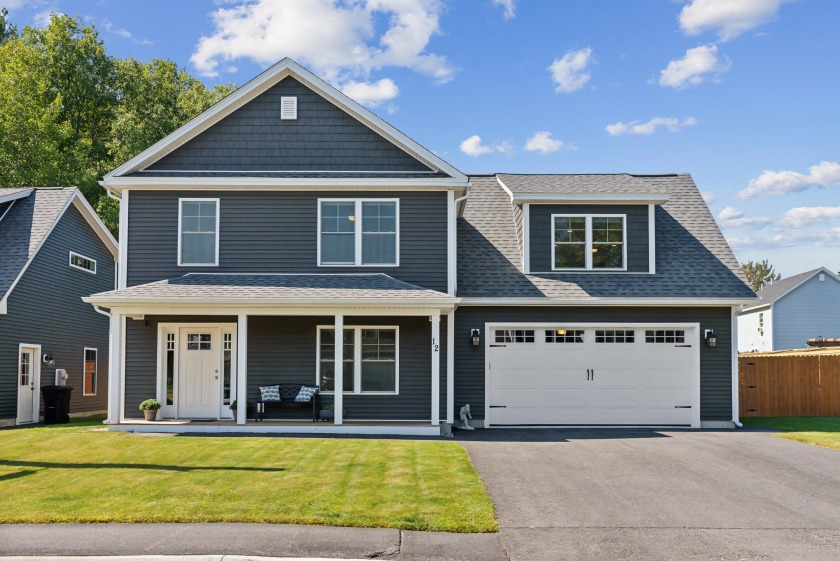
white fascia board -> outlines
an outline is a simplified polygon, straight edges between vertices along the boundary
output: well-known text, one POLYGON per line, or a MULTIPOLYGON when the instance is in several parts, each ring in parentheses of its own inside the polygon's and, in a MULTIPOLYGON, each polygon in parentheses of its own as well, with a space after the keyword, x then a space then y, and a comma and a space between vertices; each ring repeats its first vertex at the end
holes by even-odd
POLYGON ((77 189, 71 200, 76 208, 77 208, 94 231, 95 231, 102 241, 108 248, 112 255, 117 256, 119 252, 119 244, 107 227, 89 203, 81 192, 77 189))
POLYGON ((0 204, 28 197, 32 193, 33 189, 31 188, 24 188, 19 191, 5 195, 0 195, 0 204))
POLYGON ((559 299, 534 297, 512 298, 481 298, 461 297, 458 306, 626 306, 672 306, 693 307, 716 306, 735 306, 754 301, 749 299, 739 298, 601 298, 575 299, 559 299))
POLYGON ((171 152, 288 76, 292 76, 317 92, 343 110, 428 166, 448 174, 456 181, 465 183, 469 180, 466 175, 383 120, 370 111, 289 58, 284 58, 219 102, 175 131, 108 174, 104 178, 106 185, 112 179, 144 168, 171 152))
POLYGON ((739 315, 743 316, 758 311, 763 311, 773 307, 773 303, 758 304, 750 307, 746 307, 739 312, 739 315))
POLYGON ((583 193, 520 193, 512 192, 511 197, 513 204, 538 203, 576 204, 580 203, 599 204, 653 204, 658 205, 666 203, 670 200, 670 195, 657 193, 637 193, 627 194, 609 193, 605 194, 583 193))
POLYGON ((451 307, 458 303, 456 298, 403 299, 372 298, 354 299, 270 298, 231 298, 217 299, 202 297, 180 298, 149 298, 106 296, 90 296, 81 299, 88 304, 113 308, 129 306, 157 306, 171 308, 193 307, 238 308, 245 306, 278 308, 303 306, 333 309, 347 307, 355 308, 380 307, 420 308, 427 309, 432 308, 451 307))
POLYGON ((375 307, 370 304, 351 306, 342 303, 320 306, 305 305, 296 307, 272 306, 251 307, 247 306, 217 306, 212 303, 208 304, 182 307, 167 306, 159 304, 157 305, 123 305, 112 307, 112 313, 125 317, 163 315, 206 316, 281 316, 285 317, 300 316, 332 316, 337 314, 347 316, 396 317, 404 316, 419 317, 428 317, 436 313, 447 314, 454 310, 454 305, 442 306, 427 305, 416 307, 375 307))

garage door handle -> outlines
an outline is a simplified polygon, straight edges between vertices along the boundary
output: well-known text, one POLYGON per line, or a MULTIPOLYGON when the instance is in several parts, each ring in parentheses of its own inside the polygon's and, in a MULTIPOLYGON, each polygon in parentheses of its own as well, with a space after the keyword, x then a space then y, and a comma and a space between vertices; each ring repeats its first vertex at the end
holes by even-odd
POLYGON ((690 344, 678 344, 673 346, 676 346, 674 347, 689 348, 693 346, 690 344))
POLYGON ((506 347, 506 345, 500 344, 491 344, 490 347, 506 347))
POLYGON ((506 408, 506 406, 495 405, 491 405, 488 407, 493 408, 506 408))
POLYGON ((691 406, 675 406, 675 408, 685 408, 689 409, 693 407, 691 406))

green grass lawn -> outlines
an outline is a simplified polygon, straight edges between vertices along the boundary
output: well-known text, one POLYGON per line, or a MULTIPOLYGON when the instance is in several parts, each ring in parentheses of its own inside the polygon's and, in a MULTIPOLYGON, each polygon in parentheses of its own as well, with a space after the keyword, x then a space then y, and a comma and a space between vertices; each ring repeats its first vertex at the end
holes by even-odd
POLYGON ((492 532, 498 529, 491 500, 464 450, 457 442, 302 438, 135 436, 103 430, 99 419, 57 427, 45 427, 0 431, 0 523, 89 522, 254 522, 315 524, 460 532, 492 532))
POLYGON ((780 437, 805 443, 840 450, 840 416, 829 416, 825 417, 765 417, 741 418, 742 423, 749 426, 754 426, 789 431, 773 435, 780 437))

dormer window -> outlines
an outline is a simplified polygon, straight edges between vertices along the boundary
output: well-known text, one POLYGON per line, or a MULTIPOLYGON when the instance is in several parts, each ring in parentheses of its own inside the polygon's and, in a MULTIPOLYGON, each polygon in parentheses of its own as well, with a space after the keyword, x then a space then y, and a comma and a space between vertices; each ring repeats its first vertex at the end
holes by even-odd
POLYGON ((572 270, 626 270, 626 217, 622 215, 563 215, 553 214, 552 219, 553 240, 552 249, 552 258, 553 270, 559 271, 572 270))

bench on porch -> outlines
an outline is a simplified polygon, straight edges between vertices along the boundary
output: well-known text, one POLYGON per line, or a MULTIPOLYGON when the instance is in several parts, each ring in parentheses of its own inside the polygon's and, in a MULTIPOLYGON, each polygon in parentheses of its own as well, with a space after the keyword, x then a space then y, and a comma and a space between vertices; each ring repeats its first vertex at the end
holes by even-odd
POLYGON ((263 399, 261 390, 261 397, 257 402, 256 421, 263 421, 266 406, 279 407, 312 407, 312 421, 314 422, 318 420, 320 409, 320 394, 319 387, 305 384, 281 384, 276 386, 278 389, 279 399, 263 399), (306 401, 298 398, 302 388, 312 388, 313 390, 306 401))

